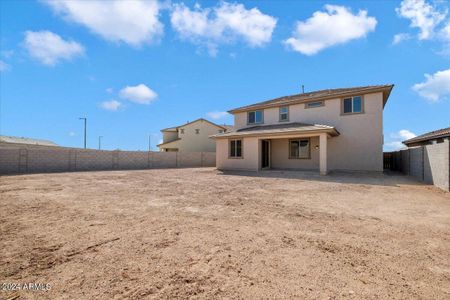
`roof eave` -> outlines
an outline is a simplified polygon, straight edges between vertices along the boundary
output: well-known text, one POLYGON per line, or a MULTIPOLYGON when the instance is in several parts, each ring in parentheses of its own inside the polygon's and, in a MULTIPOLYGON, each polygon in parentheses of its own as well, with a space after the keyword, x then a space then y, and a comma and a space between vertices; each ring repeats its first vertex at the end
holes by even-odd
POLYGON ((297 135, 301 134, 308 135, 314 134, 327 133, 334 137, 334 136, 338 136, 340 135, 339 131, 334 128, 325 128, 321 129, 309 130, 299 132, 298 130, 296 131, 286 131, 274 132, 258 133, 238 134, 229 134, 231 133, 225 134, 220 134, 209 136, 209 138, 219 139, 223 138, 244 137, 267 136, 272 136, 293 135, 297 135))
POLYGON ((417 138, 409 139, 411 140, 406 140, 402 142, 403 144, 408 146, 408 145, 421 142, 438 139, 441 138, 450 137, 450 134, 446 133, 444 134, 438 135, 430 137, 417 138))
POLYGON ((383 92, 387 92, 385 97, 385 93, 383 93, 383 108, 394 86, 394 84, 384 86, 380 87, 369 88, 361 91, 355 92, 356 91, 338 93, 330 95, 312 97, 304 99, 298 100, 288 100, 285 102, 269 104, 253 105, 249 105, 230 110, 229 109, 228 113, 233 114, 241 112, 251 111, 252 110, 266 108, 277 107, 281 105, 286 105, 299 104, 313 100, 325 100, 343 97, 362 93, 366 94, 376 92, 378 91, 383 92))

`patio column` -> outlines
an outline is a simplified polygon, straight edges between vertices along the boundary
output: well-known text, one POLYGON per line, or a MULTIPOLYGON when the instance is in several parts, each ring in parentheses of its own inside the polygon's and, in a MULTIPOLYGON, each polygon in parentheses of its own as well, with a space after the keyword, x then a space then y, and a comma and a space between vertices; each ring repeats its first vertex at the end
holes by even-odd
POLYGON ((319 159, 320 173, 322 175, 326 175, 327 173, 327 135, 326 133, 322 133, 319 137, 319 153, 320 161, 319 159))

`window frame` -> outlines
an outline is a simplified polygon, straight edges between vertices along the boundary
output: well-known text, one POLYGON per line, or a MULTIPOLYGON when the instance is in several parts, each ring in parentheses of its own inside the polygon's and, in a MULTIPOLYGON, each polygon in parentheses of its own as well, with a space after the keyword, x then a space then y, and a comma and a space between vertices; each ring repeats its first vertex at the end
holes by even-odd
POLYGON ((289 106, 282 106, 280 107, 279 108, 279 122, 289 122, 289 115, 290 113, 289 106), (283 120, 281 117, 282 114, 287 114, 287 118, 283 120), (286 113, 283 113, 280 111, 284 108, 288 109, 286 113))
POLYGON ((316 101, 310 101, 305 103, 305 109, 312 109, 321 107, 325 106, 325 101, 323 100, 318 100, 316 101), (308 105, 312 103, 320 103, 321 105, 309 107, 308 105))
POLYGON ((298 138, 294 139, 289 139, 288 144, 288 159, 311 159, 311 138, 298 138), (298 141, 300 145, 300 141, 302 141, 303 140, 307 140, 308 142, 308 157, 299 157, 291 156, 291 142, 296 141, 298 141))
MULTIPOLYGON (((231 159, 241 159, 244 157, 243 144, 243 139, 229 139, 228 142, 228 158, 231 159), (232 156, 231 153, 232 145, 231 147, 232 142, 236 142, 239 141, 240 141, 241 147, 241 155, 239 156, 232 156)), ((237 143, 235 145, 235 155, 237 152, 237 143)))
POLYGON ((261 110, 257 110, 247 111, 247 125, 252 125, 263 124, 264 122, 264 111, 262 108, 261 110), (250 118, 249 119, 250 113, 255 113, 255 122, 253 123, 251 123, 249 122, 250 118), (260 122, 256 122, 256 111, 257 113, 258 111, 261 112, 261 120, 260 122))
POLYGON ((180 128, 179 131, 180 134, 184 134, 184 128, 180 128))
POLYGON ((341 101, 341 115, 349 115, 360 114, 364 114, 365 112, 364 106, 365 107, 364 95, 354 95, 356 96, 351 96, 342 98, 341 101), (355 98, 358 97, 361 99, 361 111, 359 112, 354 112, 354 98, 355 98), (352 103, 351 110, 353 111, 349 112, 344 112, 344 104, 346 99, 351 99, 351 105, 352 103))
POLYGON ((200 134, 200 129, 195 129, 195 134, 200 134))

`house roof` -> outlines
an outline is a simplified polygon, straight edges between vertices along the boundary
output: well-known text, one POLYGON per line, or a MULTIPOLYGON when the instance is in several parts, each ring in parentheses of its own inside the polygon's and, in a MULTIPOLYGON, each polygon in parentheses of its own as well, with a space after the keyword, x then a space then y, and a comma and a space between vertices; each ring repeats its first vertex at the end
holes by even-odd
POLYGON ((228 125, 219 125, 207 120, 203 118, 200 118, 193 121, 185 123, 185 124, 173 127, 165 128, 166 129, 161 129, 161 132, 168 131, 176 131, 181 127, 183 127, 200 121, 204 121, 209 123, 217 127, 227 130, 226 126, 230 126, 228 125))
POLYGON ((232 114, 255 109, 265 108, 283 105, 288 105, 302 103, 317 100, 324 100, 338 97, 347 96, 364 93, 383 92, 383 106, 385 105, 392 89, 395 86, 392 84, 387 84, 383 85, 376 85, 346 88, 328 89, 315 91, 304 93, 281 97, 233 109, 227 112, 232 114))
POLYGON ((316 124, 312 124, 300 123, 294 122, 296 123, 290 123, 270 125, 262 125, 249 127, 230 132, 228 132, 211 136, 213 138, 220 138, 239 137, 250 136, 273 135, 277 135, 297 133, 314 133, 325 132, 335 136, 339 135, 339 133, 334 127, 326 125, 316 124))
POLYGON ((445 128, 429 132, 410 139, 403 141, 403 144, 408 145, 414 143, 431 140, 433 139, 445 137, 450 137, 450 127, 446 128, 445 128))
POLYGON ((33 145, 50 146, 58 146, 57 144, 53 142, 48 140, 20 137, 8 136, 0 136, 0 142, 6 143, 25 144, 33 145))

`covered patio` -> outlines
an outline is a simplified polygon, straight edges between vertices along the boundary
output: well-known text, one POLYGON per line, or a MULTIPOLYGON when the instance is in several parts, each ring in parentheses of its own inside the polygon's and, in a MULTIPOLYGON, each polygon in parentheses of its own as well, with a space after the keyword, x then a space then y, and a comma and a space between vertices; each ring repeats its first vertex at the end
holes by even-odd
MULTIPOLYGON (((229 164, 230 168, 260 171, 269 169, 318 170, 322 176, 328 173, 327 159, 328 161, 328 139, 338 136, 339 132, 332 126, 316 124, 294 123, 286 123, 288 124, 267 125, 263 125, 246 128, 224 134, 213 136, 220 142, 228 142, 228 162, 221 161, 218 166, 225 166, 225 170, 229 164), (241 151, 240 156, 231 155, 229 151, 241 151), (233 148, 237 145, 238 149, 233 148)), ((225 155, 218 153, 218 160, 225 155)))

